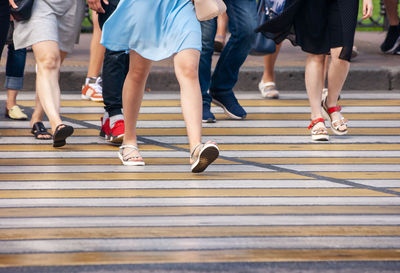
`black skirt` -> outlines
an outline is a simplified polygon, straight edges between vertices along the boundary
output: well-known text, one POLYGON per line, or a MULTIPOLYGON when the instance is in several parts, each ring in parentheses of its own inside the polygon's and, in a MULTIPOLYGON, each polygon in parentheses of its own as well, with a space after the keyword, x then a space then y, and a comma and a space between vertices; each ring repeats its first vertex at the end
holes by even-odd
POLYGON ((339 58, 345 60, 350 61, 354 39, 355 31, 357 23, 359 0, 305 0, 297 12, 294 19, 294 27, 296 44, 300 46, 303 51, 314 54, 328 54, 331 48, 343 47, 339 58))

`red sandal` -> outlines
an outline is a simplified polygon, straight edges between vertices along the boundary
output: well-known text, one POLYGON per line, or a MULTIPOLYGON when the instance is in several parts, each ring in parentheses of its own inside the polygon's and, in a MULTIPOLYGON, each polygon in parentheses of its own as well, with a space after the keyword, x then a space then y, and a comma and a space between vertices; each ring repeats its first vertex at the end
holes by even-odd
POLYGON ((322 118, 319 118, 312 120, 309 126, 308 127, 311 131, 312 140, 319 141, 328 141, 329 139, 328 131, 327 130, 325 126, 325 120, 322 118), (314 129, 314 127, 317 123, 321 123, 320 122, 324 124, 324 127, 314 129))
POLYGON ((346 119, 342 116, 340 120, 332 120, 331 115, 332 113, 341 111, 341 107, 340 106, 336 106, 329 108, 326 107, 326 99, 322 101, 322 114, 324 118, 329 120, 332 131, 337 135, 344 135, 348 133, 347 124, 348 120, 346 119), (339 129, 342 125, 346 126, 346 130, 339 130, 339 129))

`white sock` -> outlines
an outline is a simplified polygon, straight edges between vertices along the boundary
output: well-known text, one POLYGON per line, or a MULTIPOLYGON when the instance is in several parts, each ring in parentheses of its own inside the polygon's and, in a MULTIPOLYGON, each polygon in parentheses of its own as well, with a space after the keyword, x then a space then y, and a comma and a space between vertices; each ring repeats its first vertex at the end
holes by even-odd
POLYGON ((106 120, 109 118, 109 113, 106 111, 105 110, 103 117, 103 124, 101 125, 104 125, 106 120))
POLYGON ((115 123, 119 120, 124 120, 124 118, 122 114, 118 114, 118 115, 111 116, 110 119, 110 126, 111 128, 114 127, 115 123))

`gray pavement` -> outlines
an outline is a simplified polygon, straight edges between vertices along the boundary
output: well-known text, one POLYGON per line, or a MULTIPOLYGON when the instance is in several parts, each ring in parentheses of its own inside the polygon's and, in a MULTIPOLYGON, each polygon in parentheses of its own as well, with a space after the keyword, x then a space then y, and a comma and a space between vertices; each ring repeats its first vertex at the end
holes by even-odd
MULTIPOLYGON (((345 90, 400 90, 400 55, 386 55, 381 53, 379 47, 385 37, 385 32, 356 32, 355 44, 358 48, 360 54, 353 60, 349 75, 344 87, 345 90)), ((306 55, 299 47, 294 47, 286 40, 279 55, 276 66, 276 79, 279 89, 284 90, 304 90, 304 63, 306 55)), ((65 61, 61 75, 61 89, 70 91, 80 89, 86 75, 89 58, 89 45, 92 34, 82 34, 80 38, 80 42, 75 48, 73 52, 65 61)), ((148 87, 152 90, 161 90, 166 91, 179 89, 172 67, 172 59, 166 60, 154 63, 153 68, 148 80, 148 87)), ((241 70, 236 90, 257 90, 257 86, 263 71, 263 58, 258 56, 249 56, 246 61, 241 70)), ((25 90, 34 90, 34 62, 33 53, 28 54, 27 66, 25 76, 25 90)), ((0 82, 1 86, 4 76, 4 67, 6 50, 4 50, 0 67, 0 82)), ((214 55, 214 65, 217 60, 218 55, 214 55)))

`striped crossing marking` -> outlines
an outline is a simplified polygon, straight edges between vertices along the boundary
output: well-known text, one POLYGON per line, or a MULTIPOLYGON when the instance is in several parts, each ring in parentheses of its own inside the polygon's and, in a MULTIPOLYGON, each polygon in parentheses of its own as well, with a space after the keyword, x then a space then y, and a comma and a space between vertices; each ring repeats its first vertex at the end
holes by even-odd
MULTIPOLYGON (((33 140, 29 130, 29 122, 0 121, 2 142, 0 146, 0 267, 121 265, 128 264, 298 262, 341 261, 400 261, 400 97, 395 94, 368 94, 346 93, 346 98, 340 101, 345 117, 351 120, 348 136, 332 136, 328 143, 312 143, 306 127, 309 121, 309 107, 305 94, 292 93, 279 100, 261 100, 255 92, 239 94, 240 101, 249 113, 247 120, 237 121, 227 119, 220 109, 213 106, 218 122, 203 125, 204 139, 215 139, 220 144, 221 156, 204 174, 190 174, 188 143, 177 93, 146 93, 138 123, 139 147, 146 162, 146 167, 123 167, 116 155, 118 147, 106 144, 99 136, 99 121, 103 111, 102 104, 80 100, 77 94, 63 95, 61 112, 66 122, 77 129, 66 146, 60 149, 53 148, 49 142, 33 140)), ((34 94, 23 94, 21 106, 30 107, 34 105, 34 94)))

